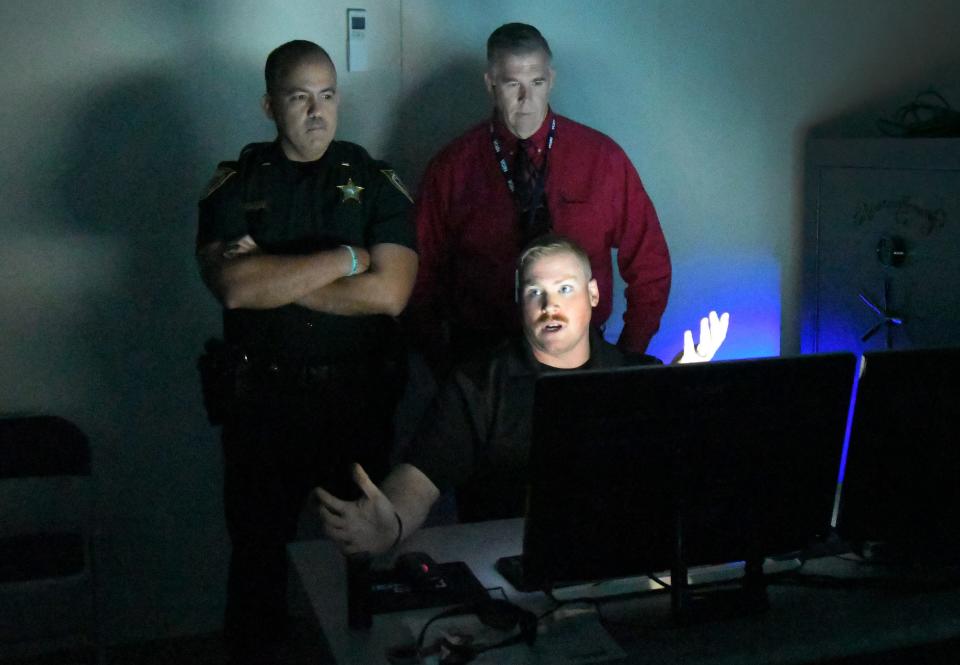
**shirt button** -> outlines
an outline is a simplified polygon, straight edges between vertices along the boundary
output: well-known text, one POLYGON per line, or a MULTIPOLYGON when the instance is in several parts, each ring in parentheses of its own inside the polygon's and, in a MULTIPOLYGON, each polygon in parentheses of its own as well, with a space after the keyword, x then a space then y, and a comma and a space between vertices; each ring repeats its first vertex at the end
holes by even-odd
POLYGON ((307 322, 306 325, 307 328, 310 329, 314 327, 314 326, 313 322, 307 322))

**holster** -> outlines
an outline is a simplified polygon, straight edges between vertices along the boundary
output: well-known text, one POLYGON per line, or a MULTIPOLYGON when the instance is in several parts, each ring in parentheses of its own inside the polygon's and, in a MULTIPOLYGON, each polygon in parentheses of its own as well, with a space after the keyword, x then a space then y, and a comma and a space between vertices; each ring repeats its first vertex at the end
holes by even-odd
POLYGON ((204 404, 209 422, 213 425, 221 425, 241 394, 245 381, 243 376, 245 364, 241 352, 220 339, 212 338, 204 344, 204 353, 198 357, 197 366, 200 376, 204 404))

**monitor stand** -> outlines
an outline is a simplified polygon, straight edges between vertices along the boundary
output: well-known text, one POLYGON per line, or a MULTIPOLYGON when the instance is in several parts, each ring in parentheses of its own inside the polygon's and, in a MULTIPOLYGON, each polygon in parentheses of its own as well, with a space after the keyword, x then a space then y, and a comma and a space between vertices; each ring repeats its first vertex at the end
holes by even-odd
POLYGON ((755 558, 745 562, 744 576, 730 585, 719 586, 715 583, 691 586, 688 582, 688 567, 682 562, 677 560, 671 568, 671 605, 673 620, 678 625, 687 625, 701 622, 754 614, 766 611, 769 607, 763 570, 763 558, 755 558))
POLYGON ((677 626, 760 613, 769 609, 763 566, 764 558, 759 541, 753 539, 747 546, 747 554, 744 559, 744 576, 724 586, 710 585, 690 585, 686 560, 686 521, 684 508, 676 507, 674 517, 675 530, 674 541, 674 559, 671 568, 671 581, 670 588, 672 617, 677 626))

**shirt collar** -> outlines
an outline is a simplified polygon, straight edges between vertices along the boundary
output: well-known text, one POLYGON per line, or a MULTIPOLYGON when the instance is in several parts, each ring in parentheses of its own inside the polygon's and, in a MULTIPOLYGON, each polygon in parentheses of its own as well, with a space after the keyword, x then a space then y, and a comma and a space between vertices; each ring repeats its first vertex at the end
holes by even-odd
POLYGON ((308 162, 300 162, 289 159, 284 151, 279 137, 270 144, 269 153, 271 158, 274 163, 292 171, 300 171, 312 168, 320 168, 337 158, 330 156, 338 149, 336 140, 331 141, 327 149, 321 157, 316 160, 308 162))
MULTIPOLYGON (((507 362, 509 376, 526 376, 531 375, 538 376, 544 373, 571 371, 557 368, 548 368, 537 361, 529 344, 524 336, 521 334, 510 339, 510 351, 507 362)), ((619 365, 606 352, 602 335, 597 329, 591 326, 589 331, 591 355, 586 363, 577 369, 589 369, 600 368, 619 365)), ((619 352, 615 352, 618 360, 619 352)))
MULTIPOLYGON (((515 152, 519 139, 513 135, 500 118, 499 113, 495 113, 494 127, 496 135, 508 152, 515 152)), ((550 129, 551 120, 554 116, 553 110, 549 107, 543 122, 536 132, 527 139, 538 149, 543 149, 546 144, 546 139, 550 129)))

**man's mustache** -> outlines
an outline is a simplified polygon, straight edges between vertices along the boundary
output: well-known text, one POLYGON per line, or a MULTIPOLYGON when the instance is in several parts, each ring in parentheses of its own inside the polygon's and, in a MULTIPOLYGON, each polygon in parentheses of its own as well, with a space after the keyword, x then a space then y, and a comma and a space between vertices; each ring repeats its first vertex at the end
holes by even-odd
POLYGON ((540 324, 549 322, 553 321, 565 324, 568 323, 568 319, 561 314, 556 314, 542 313, 536 321, 536 324, 540 324))

